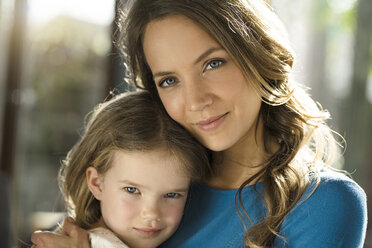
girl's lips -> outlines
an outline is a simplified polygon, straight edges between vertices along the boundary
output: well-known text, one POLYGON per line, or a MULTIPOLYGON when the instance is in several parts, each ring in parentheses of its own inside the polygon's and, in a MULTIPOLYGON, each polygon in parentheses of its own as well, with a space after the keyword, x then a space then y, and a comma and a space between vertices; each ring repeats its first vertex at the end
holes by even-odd
POLYGON ((196 123, 197 126, 201 129, 205 131, 210 131, 215 129, 221 125, 225 119, 228 113, 226 113, 221 115, 213 117, 207 119, 196 123))
POLYGON ((135 230, 141 235, 147 237, 154 237, 158 235, 160 233, 161 229, 149 228, 134 228, 134 230, 135 230))

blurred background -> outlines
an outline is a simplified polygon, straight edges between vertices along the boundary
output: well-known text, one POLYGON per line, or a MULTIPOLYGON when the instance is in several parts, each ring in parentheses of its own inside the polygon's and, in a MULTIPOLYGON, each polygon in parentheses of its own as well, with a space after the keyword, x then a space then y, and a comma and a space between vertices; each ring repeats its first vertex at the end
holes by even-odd
MULTIPOLYGON (((28 247, 30 235, 34 230, 48 228, 63 216, 63 206, 57 183, 57 174, 61 161, 78 138, 84 123, 84 118, 93 106, 107 98, 112 91, 126 91, 128 87, 123 80, 125 70, 120 56, 112 44, 118 0, 0 0, 0 187, 0 247, 28 247)), ((366 192, 368 197, 372 199, 372 22, 372 0, 271 0, 272 5, 284 23, 297 56, 295 74, 298 81, 308 86, 313 97, 332 113, 331 127, 346 138, 347 147, 338 167, 348 170, 366 192)), ((372 247, 372 225, 369 224, 365 247, 372 247)), ((372 213, 371 203, 368 212, 372 213)))

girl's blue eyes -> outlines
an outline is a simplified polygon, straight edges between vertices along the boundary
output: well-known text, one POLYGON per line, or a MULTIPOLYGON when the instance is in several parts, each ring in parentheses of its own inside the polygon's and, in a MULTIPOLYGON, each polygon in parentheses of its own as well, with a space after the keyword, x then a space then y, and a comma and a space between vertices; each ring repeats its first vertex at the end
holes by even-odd
MULTIPOLYGON (((124 187, 124 190, 129 193, 132 194, 138 194, 140 193, 138 189, 134 187, 124 187)), ((179 198, 181 195, 178 193, 167 193, 163 196, 166 198, 179 198)))
POLYGON ((138 189, 134 187, 124 187, 124 190, 127 191, 127 192, 132 194, 139 193, 138 189))
POLYGON ((176 193, 168 193, 164 196, 166 196, 166 198, 177 198, 181 196, 180 194, 176 193))

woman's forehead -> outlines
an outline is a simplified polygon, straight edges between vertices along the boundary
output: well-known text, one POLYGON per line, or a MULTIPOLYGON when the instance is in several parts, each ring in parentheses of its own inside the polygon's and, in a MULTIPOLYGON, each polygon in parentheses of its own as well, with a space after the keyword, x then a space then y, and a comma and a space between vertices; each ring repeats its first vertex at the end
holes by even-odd
POLYGON ((212 48, 216 49, 221 47, 218 42, 202 29, 197 23, 186 17, 178 15, 176 16, 171 16, 158 20, 154 20, 147 25, 144 36, 143 47, 146 59, 152 69, 155 65, 160 67, 163 62, 169 64, 177 63, 183 60, 188 60, 196 61, 199 56, 206 51, 212 48))

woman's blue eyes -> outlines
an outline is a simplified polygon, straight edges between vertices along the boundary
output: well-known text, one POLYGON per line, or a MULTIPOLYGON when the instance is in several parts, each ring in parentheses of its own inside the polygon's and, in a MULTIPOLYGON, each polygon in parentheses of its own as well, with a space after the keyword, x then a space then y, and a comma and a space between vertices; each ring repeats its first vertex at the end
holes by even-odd
MULTIPOLYGON (((219 67, 226 62, 225 61, 224 59, 214 59, 216 60, 212 60, 207 63, 203 70, 203 72, 207 70, 215 69, 219 67)), ((177 83, 178 81, 179 80, 175 77, 169 77, 164 79, 159 82, 159 87, 160 87, 164 88, 169 87, 177 83)))
POLYGON ((124 190, 127 191, 127 192, 132 194, 139 193, 138 189, 134 187, 124 187, 124 190))
POLYGON ((208 63, 206 67, 207 71, 209 69, 213 69, 217 68, 224 63, 224 60, 220 59, 216 60, 213 60, 208 63))
POLYGON ((168 78, 167 78, 161 81, 159 84, 160 87, 167 87, 172 85, 176 83, 177 82, 176 78, 172 77, 168 78))

